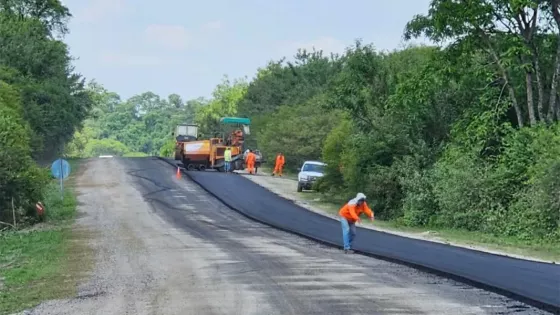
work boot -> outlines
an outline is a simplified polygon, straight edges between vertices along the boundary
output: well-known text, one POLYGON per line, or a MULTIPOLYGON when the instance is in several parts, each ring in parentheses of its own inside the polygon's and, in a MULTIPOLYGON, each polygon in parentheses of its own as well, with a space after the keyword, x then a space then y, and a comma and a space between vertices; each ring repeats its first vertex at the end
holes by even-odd
POLYGON ((344 252, 346 254, 352 254, 355 252, 351 249, 345 249, 344 252))

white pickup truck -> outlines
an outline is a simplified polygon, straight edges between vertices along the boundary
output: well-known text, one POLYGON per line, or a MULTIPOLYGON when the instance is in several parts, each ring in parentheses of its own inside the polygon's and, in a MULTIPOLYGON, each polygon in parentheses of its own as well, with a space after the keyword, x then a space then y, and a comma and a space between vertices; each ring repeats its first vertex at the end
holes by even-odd
POLYGON ((302 166, 300 171, 298 174, 298 182, 297 191, 301 192, 304 190, 311 190, 316 180, 324 176, 324 168, 326 165, 325 163, 318 161, 305 161, 302 166))

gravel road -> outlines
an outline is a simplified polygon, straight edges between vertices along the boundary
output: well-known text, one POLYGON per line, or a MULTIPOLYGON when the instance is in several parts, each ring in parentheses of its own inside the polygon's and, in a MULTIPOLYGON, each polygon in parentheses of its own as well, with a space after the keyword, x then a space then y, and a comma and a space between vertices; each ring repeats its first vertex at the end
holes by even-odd
POLYGON ((512 314, 548 314, 516 301, 406 267, 358 255, 344 255, 340 251, 252 222, 229 209, 186 178, 176 179, 174 170, 163 162, 152 158, 133 158, 129 159, 91 159, 78 179, 80 220, 76 224, 97 232, 91 241, 97 253, 95 269, 89 280, 80 287, 78 297, 68 300, 46 302, 26 314, 259 314, 512 314))

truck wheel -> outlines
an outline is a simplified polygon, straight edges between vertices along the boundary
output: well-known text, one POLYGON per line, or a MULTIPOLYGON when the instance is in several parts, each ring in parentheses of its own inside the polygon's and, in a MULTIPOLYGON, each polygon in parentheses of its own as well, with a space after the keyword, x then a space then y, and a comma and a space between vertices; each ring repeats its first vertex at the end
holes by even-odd
POLYGON ((303 190, 303 188, 301 184, 299 183, 298 182, 297 191, 298 192, 302 192, 303 190))
POLYGON ((243 162, 240 160, 236 160, 238 161, 235 161, 233 170, 242 170, 244 169, 243 162))

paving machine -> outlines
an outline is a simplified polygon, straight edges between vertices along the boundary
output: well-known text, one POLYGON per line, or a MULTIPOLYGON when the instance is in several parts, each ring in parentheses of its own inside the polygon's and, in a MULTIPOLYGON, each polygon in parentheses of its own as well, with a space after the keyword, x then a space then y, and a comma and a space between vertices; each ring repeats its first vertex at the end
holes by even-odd
MULTIPOLYGON (((176 137, 175 160, 181 160, 186 170, 198 170, 215 169, 221 172, 225 171, 224 154, 226 147, 231 149, 232 155, 231 170, 242 170, 245 168, 244 163, 244 154, 246 150, 244 143, 245 135, 250 135, 250 124, 251 122, 249 118, 230 117, 222 117, 220 121, 223 131, 208 139, 200 139, 198 132, 198 126, 194 124, 178 125, 175 133, 176 137)), ((259 167, 263 157, 257 154, 257 159, 255 167, 259 167)))

